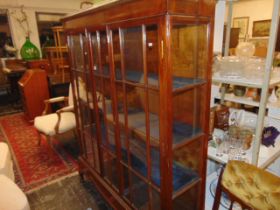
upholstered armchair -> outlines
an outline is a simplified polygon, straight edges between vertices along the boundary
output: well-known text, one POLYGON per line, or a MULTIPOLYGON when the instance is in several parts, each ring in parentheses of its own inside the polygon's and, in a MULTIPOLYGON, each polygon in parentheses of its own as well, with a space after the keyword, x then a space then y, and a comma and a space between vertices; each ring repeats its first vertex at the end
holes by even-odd
POLYGON ((45 108, 42 115, 43 116, 39 116, 34 119, 34 127, 37 129, 38 133, 38 145, 42 144, 41 143, 41 135, 45 135, 49 143, 51 144, 51 138, 55 136, 72 130, 76 136, 75 130, 76 128, 76 122, 73 103, 73 98, 71 84, 69 88, 69 93, 68 97, 58 97, 45 100, 45 108), (48 114, 50 109, 50 105, 56 103, 64 103, 65 105, 66 106, 58 110, 54 113, 48 114))
POLYGON ((233 206, 233 202, 236 202, 241 205, 242 208, 258 210, 280 210, 280 178, 262 169, 256 167, 256 166, 239 161, 229 161, 224 170, 221 172, 218 183, 213 207, 213 210, 217 210, 219 208, 220 200, 222 192, 226 192, 231 202, 230 210, 233 206))

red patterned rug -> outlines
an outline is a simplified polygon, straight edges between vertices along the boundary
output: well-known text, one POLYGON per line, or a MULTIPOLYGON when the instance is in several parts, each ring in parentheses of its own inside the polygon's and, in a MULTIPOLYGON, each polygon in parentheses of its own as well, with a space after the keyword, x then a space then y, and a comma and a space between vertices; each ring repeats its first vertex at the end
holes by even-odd
POLYGON ((25 119, 23 113, 11 115, 0 118, 0 141, 6 141, 9 145, 13 156, 16 181, 23 191, 28 192, 61 178, 77 172, 78 166, 76 161, 64 148, 61 142, 57 140, 53 140, 53 147, 50 147, 46 140, 42 140, 41 145, 38 147, 38 137, 37 132, 33 126, 25 119))

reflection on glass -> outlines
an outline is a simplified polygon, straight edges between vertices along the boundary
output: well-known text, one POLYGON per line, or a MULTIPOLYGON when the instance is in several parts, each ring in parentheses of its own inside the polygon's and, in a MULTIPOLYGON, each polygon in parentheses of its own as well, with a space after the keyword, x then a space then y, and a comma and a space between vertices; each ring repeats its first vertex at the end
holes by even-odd
POLYGON ((83 67, 84 65, 84 70, 87 72, 89 72, 89 51, 87 37, 83 35, 82 37, 83 43, 83 52, 84 58, 83 62, 84 60, 84 64, 83 67))
POLYGON ((149 201, 148 184, 145 182, 137 176, 134 173, 130 172, 131 180, 131 201, 135 206, 138 209, 145 209, 145 206, 146 208, 149 201))
POLYGON ((183 87, 187 85, 200 83, 204 81, 206 77, 207 67, 207 25, 174 25, 171 30, 172 44, 171 51, 172 59, 173 87, 174 89, 183 87))
POLYGON ((121 80, 122 79, 121 66, 121 58, 120 45, 119 32, 118 30, 114 30, 112 34, 113 44, 113 50, 114 56, 113 54, 115 69, 115 77, 117 80, 121 80))
POLYGON ((145 82, 144 81, 143 59, 142 33, 142 29, 140 25, 139 27, 134 27, 130 28, 122 29, 123 37, 124 57, 125 75, 125 79, 131 81, 141 83, 145 82))
POLYGON ((139 172, 144 176, 147 176, 147 170, 146 147, 146 116, 144 108, 145 99, 144 94, 144 89, 132 86, 126 86, 127 108, 128 114, 127 118, 128 122, 128 126, 130 137, 129 135, 129 140, 131 159, 131 164, 133 168, 139 172))
POLYGON ((103 32, 100 32, 100 43, 101 59, 101 64, 102 68, 101 73, 105 75, 110 75, 109 61, 108 48, 107 39, 107 35, 105 31, 101 31, 103 32))
POLYGON ((105 180, 114 185, 116 189, 119 189, 118 169, 117 168, 117 161, 116 157, 113 156, 108 152, 106 150, 102 150, 103 156, 103 166, 104 176, 105 180))
POLYGON ((195 210, 199 209, 198 202, 194 202, 197 200, 200 190, 199 191, 200 183, 196 184, 196 185, 185 192, 184 193, 173 200, 173 209, 188 210, 195 210), (186 205, 187 204, 189 205, 186 205))
POLYGON ((174 192, 186 186, 199 178, 200 168, 200 164, 202 145, 203 138, 200 138, 195 141, 190 144, 189 144, 178 149, 174 150, 173 157, 173 190, 174 192))
POLYGON ((158 73, 159 63, 159 57, 158 34, 158 26, 156 25, 149 25, 147 26, 146 27, 146 50, 147 68, 148 84, 154 86, 158 86, 158 81, 159 75, 158 77, 159 71, 158 73))
POLYGON ((92 47, 93 55, 93 69, 94 73, 97 72, 101 73, 98 71, 100 71, 99 68, 98 55, 99 57, 98 49, 98 45, 96 32, 94 33, 92 33, 91 36, 92 47))
POLYGON ((83 69, 83 50, 82 46, 81 37, 79 35, 76 35, 72 36, 72 41, 73 45, 72 50, 74 60, 75 68, 76 69, 82 71, 83 69))
POLYGON ((203 106, 205 103, 205 86, 200 86, 202 87, 195 88, 185 91, 173 96, 173 144, 181 143, 181 142, 193 137, 201 133, 202 133, 203 118, 205 115, 205 107, 203 106))

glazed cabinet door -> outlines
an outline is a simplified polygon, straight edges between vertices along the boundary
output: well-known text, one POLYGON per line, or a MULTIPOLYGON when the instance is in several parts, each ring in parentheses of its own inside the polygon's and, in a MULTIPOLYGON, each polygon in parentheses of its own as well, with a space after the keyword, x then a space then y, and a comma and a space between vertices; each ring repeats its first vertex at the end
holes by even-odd
POLYGON ((160 163, 159 140, 159 30, 158 22, 153 20, 151 24, 132 24, 135 26, 119 25, 107 26, 107 28, 91 32, 90 35, 92 58, 93 80, 94 88, 97 98, 98 119, 96 123, 100 133, 97 133, 100 144, 100 151, 102 162, 101 174, 109 185, 120 194, 125 201, 134 208, 141 209, 160 209, 160 163))
POLYGON ((93 82, 91 72, 90 60, 89 53, 90 55, 88 36, 85 35, 85 33, 79 33, 79 34, 68 36, 68 44, 70 49, 71 61, 72 59, 71 68, 73 80, 73 84, 72 82, 74 92, 76 111, 76 116, 78 123, 78 129, 80 137, 81 155, 90 165, 94 169, 98 172, 100 172, 99 155, 99 149, 97 141, 96 123, 96 119, 97 113, 95 112, 96 96, 93 92, 93 82))
POLYGON ((207 143, 206 124, 207 116, 206 107, 209 107, 207 83, 208 73, 208 38, 208 32, 209 22, 202 22, 189 20, 185 22, 181 20, 177 21, 171 18, 171 65, 169 66, 171 70, 172 88, 172 156, 173 161, 172 165, 173 209, 186 209, 190 210, 199 209, 204 201, 199 199, 203 198, 202 180, 206 178, 203 172, 203 164, 205 164, 203 157, 203 150, 207 143))
POLYGON ((116 89, 116 112, 118 120, 118 125, 120 129, 121 159, 120 161, 123 172, 122 177, 123 181, 123 197, 133 206, 138 209, 160 209, 160 168, 159 145, 159 53, 159 43, 158 39, 159 33, 159 27, 157 22, 147 24, 143 24, 139 23, 132 26, 122 26, 111 29, 113 62, 114 72, 114 85, 116 89))

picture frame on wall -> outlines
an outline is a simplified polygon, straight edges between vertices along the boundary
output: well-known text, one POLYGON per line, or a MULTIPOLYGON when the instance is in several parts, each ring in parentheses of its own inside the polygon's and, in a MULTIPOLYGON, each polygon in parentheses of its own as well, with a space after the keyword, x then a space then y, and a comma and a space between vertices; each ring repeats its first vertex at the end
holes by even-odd
POLYGON ((253 24, 252 37, 264 37, 269 36, 271 23, 271 19, 267 20, 263 20, 257 21, 253 21, 253 24))
POLYGON ((244 38, 245 38, 247 33, 248 33, 249 17, 235 17, 234 19, 233 17, 233 22, 232 27, 235 28, 240 28, 239 34, 239 38, 243 39, 244 38))

